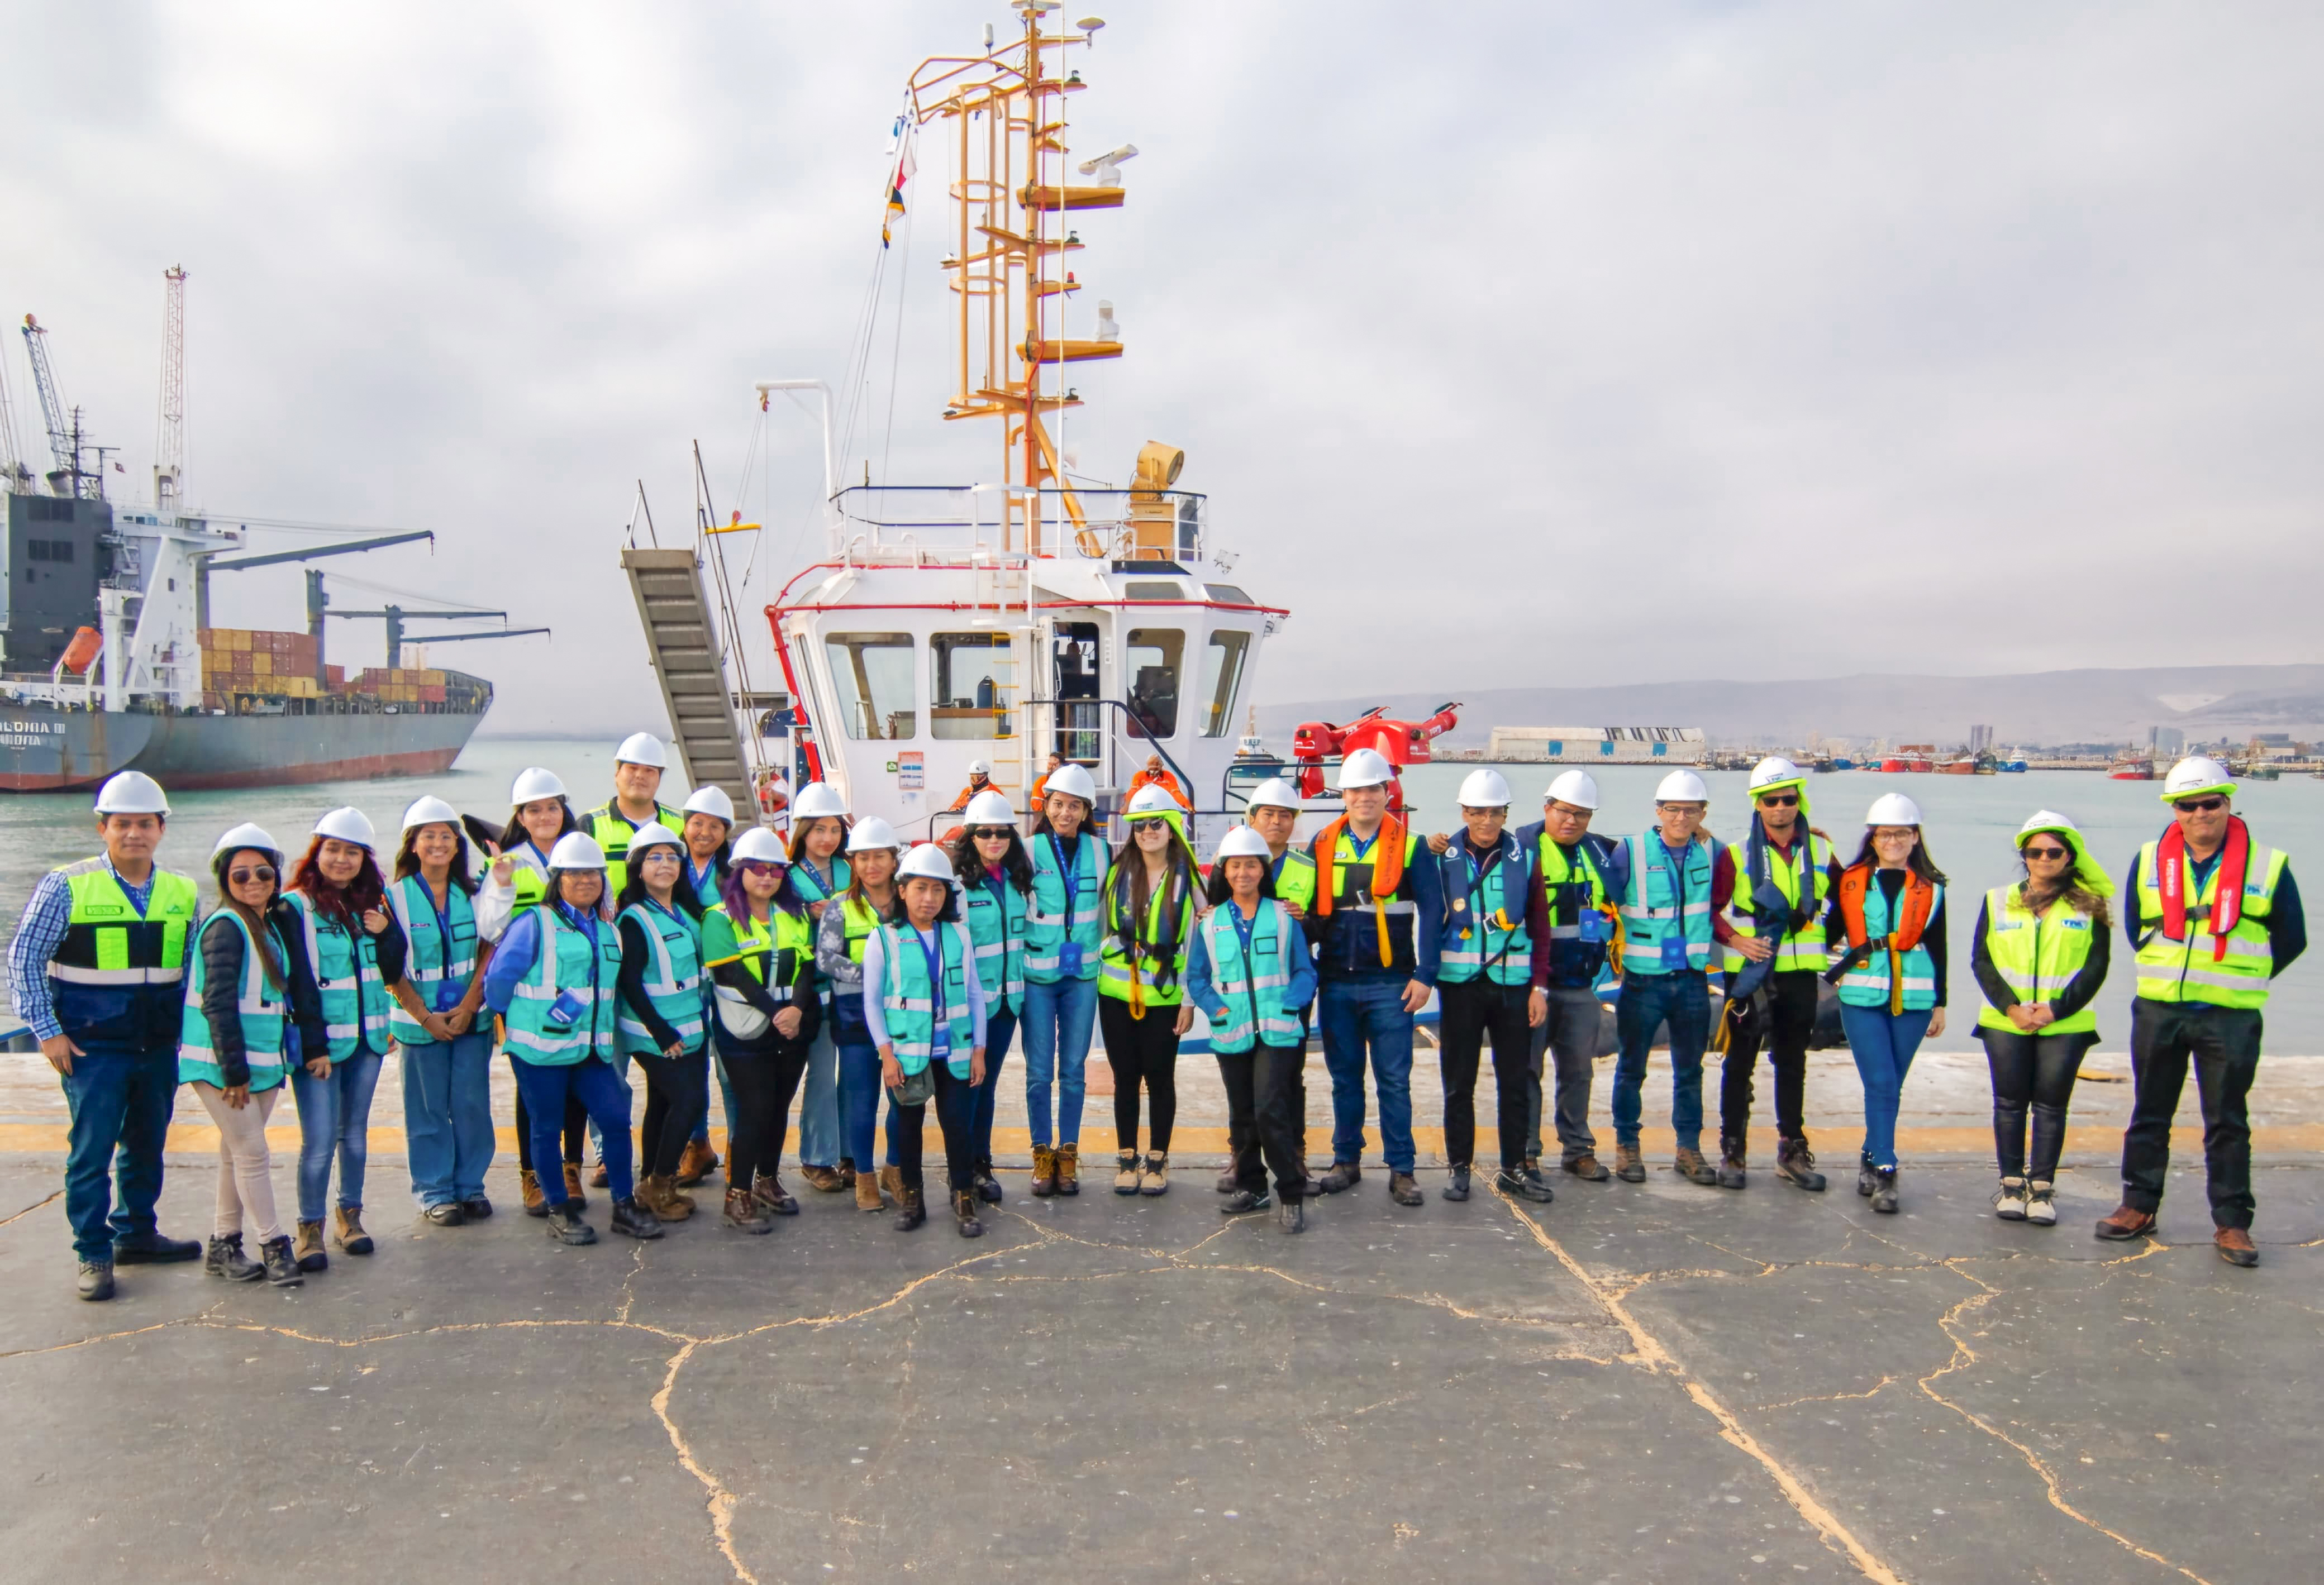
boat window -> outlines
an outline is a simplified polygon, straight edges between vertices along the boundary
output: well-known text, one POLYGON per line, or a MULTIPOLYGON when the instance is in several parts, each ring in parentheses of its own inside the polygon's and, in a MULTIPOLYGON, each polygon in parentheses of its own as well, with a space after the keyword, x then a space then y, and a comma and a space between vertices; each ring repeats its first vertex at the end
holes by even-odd
POLYGON ((1126 645, 1127 705, 1139 735, 1164 741, 1176 736, 1179 687, 1185 634, 1181 630, 1130 629, 1126 645))
POLYGON ((1242 672, 1250 650, 1251 633, 1234 631, 1214 631, 1211 635, 1205 656, 1201 697, 1202 705, 1201 736, 1214 739, 1227 734, 1242 672))
POLYGON ((837 703, 847 737, 853 739, 907 740, 916 737, 917 723, 913 702, 913 637, 908 632, 833 633, 825 640, 837 703))
POLYGON ((1235 585, 1221 584, 1207 584, 1204 588, 1212 600, 1224 604, 1241 605, 1251 605, 1255 604, 1244 590, 1235 585))
POLYGON ((1008 634, 980 631, 932 634, 929 639, 932 682, 929 710, 932 737, 937 740, 991 740, 1010 735, 999 692, 1014 682, 1008 634))
POLYGON ((1176 583, 1158 581, 1130 581, 1124 585, 1125 599, 1135 601, 1147 600, 1178 601, 1186 598, 1185 589, 1176 583))

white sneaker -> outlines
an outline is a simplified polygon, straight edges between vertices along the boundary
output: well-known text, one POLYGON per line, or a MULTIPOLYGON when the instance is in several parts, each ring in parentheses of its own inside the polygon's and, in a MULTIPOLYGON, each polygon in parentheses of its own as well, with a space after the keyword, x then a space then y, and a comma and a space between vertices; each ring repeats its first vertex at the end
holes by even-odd
POLYGON ((2034 1181, 2027 1184, 2028 1194, 2024 1216, 2029 1222, 2045 1226, 2054 1225, 2057 1216, 2053 1194, 2053 1185, 2050 1182, 2034 1181))
POLYGON ((2000 1220, 2023 1221, 2027 1219, 2027 1182, 2024 1177, 2004 1176, 1992 1200, 1996 1214, 2000 1220))

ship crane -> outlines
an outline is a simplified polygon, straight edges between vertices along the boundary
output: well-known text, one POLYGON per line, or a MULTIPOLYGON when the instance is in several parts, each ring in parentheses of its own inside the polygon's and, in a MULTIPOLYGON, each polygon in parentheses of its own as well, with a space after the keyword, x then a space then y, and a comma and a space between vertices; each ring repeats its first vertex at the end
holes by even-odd
POLYGON ((18 435, 14 413, 14 402, 6 371, 5 358, 0 358, 0 493, 33 493, 37 477, 20 457, 17 444, 18 435))
POLYGON ((1342 726, 1318 721, 1305 722, 1295 731, 1294 744, 1299 789, 1304 797, 1315 797, 1324 793, 1324 763, 1360 749, 1370 749, 1382 755, 1399 773, 1391 788, 1391 807, 1401 811, 1405 806, 1399 771, 1406 765, 1426 763, 1431 760, 1430 742, 1458 724, 1459 702, 1447 702, 1424 720, 1416 722, 1388 718, 1383 706, 1376 706, 1342 726))
POLYGON ((180 265, 165 271, 165 312, 161 352, 160 406, 155 445, 154 485, 156 511, 166 517, 173 514, 184 496, 185 453, 184 430, 184 284, 188 274, 180 265))
POLYGON ((78 461, 82 448, 78 411, 68 412, 47 348, 47 332, 31 313, 25 314, 23 327, 38 400, 41 405, 55 469, 47 475, 51 489, 58 495, 97 497, 102 483, 101 472, 85 475, 78 461))
MULTIPOLYGON (((506 611, 455 609, 438 610, 415 610, 391 604, 377 611, 346 611, 325 609, 324 616, 351 620, 383 620, 385 624, 385 665, 392 668, 400 665, 401 650, 406 641, 420 644, 550 634, 552 630, 547 627, 406 635, 403 624, 408 618, 432 618, 448 620, 467 620, 493 617, 507 619, 506 611)), ((310 588, 319 588, 321 574, 309 572, 310 588)))

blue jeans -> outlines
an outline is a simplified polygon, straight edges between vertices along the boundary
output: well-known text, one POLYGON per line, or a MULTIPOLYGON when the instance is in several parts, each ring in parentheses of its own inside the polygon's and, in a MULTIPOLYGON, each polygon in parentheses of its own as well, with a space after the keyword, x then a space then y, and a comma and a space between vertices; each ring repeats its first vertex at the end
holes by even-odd
POLYGON ((1863 1160, 1877 1168, 1892 1169, 1896 1166, 1895 1130, 1903 1083, 1932 1016, 1928 1009, 1890 1015, 1886 1007, 1858 1007, 1841 1002, 1840 1010, 1842 1025, 1863 1084, 1866 1121, 1863 1160))
MULTIPOLYGON (((568 1064, 534 1064, 512 1055, 511 1061, 532 1124, 534 1159, 553 1164, 561 1157, 564 1117, 568 1095, 578 1099, 600 1131, 610 1192, 616 1202, 632 1198, 634 1188, 629 1117, 632 1097, 630 1088, 610 1063, 594 1056, 568 1064)), ((565 1205, 567 1197, 562 1173, 549 1170, 539 1173, 540 1186, 551 1207, 565 1205)))
POLYGON ((875 1156, 877 1123, 883 1092, 878 1052, 861 1029, 849 1029, 849 1037, 836 1048, 836 1085, 842 1117, 843 1153, 861 1174, 874 1173, 879 1164, 875 1156))
POLYGON ((842 1130, 836 1085, 836 1047, 827 1027, 821 1027, 807 1049, 800 1103, 798 1149, 802 1166, 834 1167, 841 1157, 842 1130))
POLYGON ((368 1120, 383 1056, 361 1046, 343 1062, 332 1064, 327 1078, 314 1078, 302 1064, 291 1069, 291 1081, 301 1135, 298 1177, 300 1221, 321 1221, 324 1218, 334 1154, 339 1163, 338 1206, 354 1209, 364 1203, 368 1120))
POLYGON ((1333 1082, 1333 1162, 1360 1162, 1365 1126, 1364 1074, 1368 1047, 1384 1150, 1391 1173, 1411 1174, 1415 1165, 1410 1091, 1415 1018, 1402 1005, 1407 980, 1324 980, 1319 994, 1319 1016, 1325 1061, 1333 1082))
POLYGON ((1616 1010, 1618 1048, 1611 1109, 1617 1143, 1635 1147, 1639 1140, 1643 1088, 1651 1041, 1657 1025, 1668 1018, 1674 1079, 1672 1121, 1678 1148, 1699 1150, 1702 1120, 1702 1065, 1710 1029, 1708 976, 1702 970, 1662 973, 1632 972, 1625 976, 1616 1010))
MULTIPOLYGON (((586 1127, 596 1160, 602 1164, 604 1160, 604 1126, 594 1113, 589 1118, 586 1127)), ((612 1063, 613 1070, 626 1090, 630 1090, 628 1076, 632 1061, 630 1054, 622 1052, 616 1054, 612 1063)), ((622 1129, 626 1132, 631 1108, 623 1107, 622 1129)), ((635 1091, 630 1091, 632 1100, 635 1091)))
MULTIPOLYGON (((737 1107, 723 1055, 716 1051, 715 1040, 712 1044, 711 1060, 723 1102, 727 1135, 730 1145, 737 1128, 737 1107)), ((693 1138, 695 1141, 706 1146, 709 1139, 709 1116, 706 1107, 703 1117, 695 1129, 693 1138)))
POLYGON ((979 1170, 988 1169, 991 1157, 991 1137, 1001 1071, 1017 1027, 1019 1015, 988 1006, 986 1023, 986 1071, 984 1082, 976 1093, 973 1131, 973 1161, 979 1170))
POLYGON ((93 1045, 73 1061, 73 1073, 60 1079, 70 1118, 65 1181, 66 1210, 78 1258, 110 1261, 115 1239, 156 1233, 155 1207, 163 1182, 163 1147, 179 1083, 175 1046, 155 1052, 93 1045), (107 1173, 118 1179, 117 1207, 107 1173))
POLYGON ((490 1103, 489 1077, 492 1049, 490 1035, 475 1030, 449 1041, 401 1046, 402 1081, 408 1155, 413 1195, 425 1207, 481 1197, 496 1144, 490 1103))
POLYGON ((1046 1147, 1052 1143, 1051 1098, 1053 1083, 1057 1092, 1055 1123, 1055 1143, 1077 1146, 1085 1094, 1084 1073, 1097 1011, 1097 980, 1062 979, 1049 983, 1027 982, 1019 1018, 1026 1071, 1026 1092, 1032 1144, 1046 1147))

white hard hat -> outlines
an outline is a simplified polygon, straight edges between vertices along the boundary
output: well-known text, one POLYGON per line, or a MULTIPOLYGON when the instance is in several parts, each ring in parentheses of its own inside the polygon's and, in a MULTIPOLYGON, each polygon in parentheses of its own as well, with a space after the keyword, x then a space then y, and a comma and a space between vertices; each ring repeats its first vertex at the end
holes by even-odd
POLYGON ((1572 769, 1562 773, 1551 782, 1545 795, 1545 802, 1555 800, 1575 807, 1594 811, 1600 806, 1599 788, 1593 778, 1586 770, 1572 769))
POLYGON ((826 817, 847 817, 848 810, 845 800, 825 782, 817 781, 807 784, 792 802, 790 812, 794 820, 826 817))
POLYGON ((634 862, 643 850, 653 846, 666 844, 678 850, 682 855, 684 849, 683 838, 658 820, 636 829, 631 838, 627 851, 629 862, 634 862))
POLYGON ((1017 816, 1005 795, 993 790, 977 793, 968 803, 964 812, 964 822, 970 826, 1013 825, 1017 816))
POLYGON ((409 805, 402 817, 401 829, 407 832, 416 827, 432 824, 448 824, 458 829, 459 818, 456 812, 447 802, 432 796, 424 796, 409 805))
POLYGON ((1301 797, 1294 784, 1284 778, 1274 778, 1259 785, 1247 798, 1247 807, 1252 809, 1266 806, 1283 808, 1297 812, 1301 806, 1301 797))
POLYGON ((1923 823, 1921 809, 1912 798, 1901 793, 1891 792, 1877 797, 1868 808, 1865 822, 1868 827, 1890 826, 1919 826, 1923 823))
POLYGON ((1471 771, 1464 779, 1459 790, 1458 802, 1464 808, 1507 807, 1511 802, 1510 789, 1505 779, 1498 772, 1489 769, 1471 771))
POLYGON ((735 862, 748 861, 788 865, 789 857, 779 836, 770 828, 753 825, 734 841, 729 856, 735 862))
POLYGON ((1340 788, 1343 792, 1349 789, 1387 785, 1395 779, 1395 771, 1384 756, 1372 750, 1358 749, 1345 756, 1340 769, 1340 788))
POLYGON ((2165 802, 2213 791, 2232 797, 2236 789, 2236 784, 2228 769, 2219 761, 2208 756, 2196 755, 2181 760, 2168 774, 2162 797, 2165 802))
POLYGON ((313 828, 313 834, 341 841, 375 851, 377 844, 376 832, 372 823, 361 811, 350 806, 342 806, 328 811, 319 817, 313 828))
POLYGON ((1069 761, 1047 776, 1045 787, 1045 797, 1061 794, 1079 798, 1093 806, 1096 799, 1095 785, 1087 769, 1079 764, 1069 761))
POLYGON ((520 806, 527 803, 549 798, 565 798, 568 792, 560 779, 546 769, 535 766, 521 769, 513 781, 511 791, 512 805, 520 806))
POLYGON ((1682 769, 1673 770, 1663 779, 1655 789, 1655 799, 1657 803, 1678 802, 1709 802, 1708 788, 1701 777, 1693 770, 1682 769))
POLYGON ((2081 834, 2070 816, 2043 808, 2029 817, 2019 829, 2015 838, 2016 845, 2022 848, 2032 836, 2046 832, 2069 836, 2074 839, 2077 849, 2080 846, 2081 834))
POLYGON ((1794 761, 1780 756, 1769 756, 1762 760, 1755 766, 1748 779, 1748 789, 1756 795, 1763 790, 1804 782, 1807 777, 1794 761))
POLYGON ((707 815, 732 825, 735 819, 734 807, 731 798, 723 788, 711 783, 694 791, 684 805, 684 812, 707 815))
POLYGON ((1216 859, 1221 862, 1232 857, 1250 857, 1271 862, 1273 856, 1270 847, 1262 836, 1249 825, 1238 825, 1226 834, 1217 849, 1216 859))
POLYGON ((265 852, 276 855, 278 862, 283 850, 268 832, 254 823, 244 823, 226 831, 218 840, 213 850, 213 858, 233 851, 249 849, 265 852))
POLYGON ((159 783, 147 774, 132 769, 121 771, 106 780, 100 788, 94 807, 97 814, 146 814, 165 815, 169 813, 168 799, 159 783))
POLYGON ((1126 818, 1136 819, 1183 813, 1182 806, 1165 789, 1158 785, 1149 784, 1133 796, 1125 812, 1126 818))
POLYGON ((853 852, 882 849, 899 851, 905 846, 888 822, 877 816, 869 816, 854 824, 851 831, 844 851, 853 852))
POLYGON ((575 831, 566 834, 558 841, 550 853, 549 868, 554 871, 570 871, 605 870, 607 866, 603 850, 595 839, 585 833, 575 831))
POLYGON ((898 881, 915 877, 935 880, 950 884, 956 879, 951 861, 937 843, 921 843, 912 847, 900 862, 898 873, 898 881))
POLYGON ((971 761, 968 767, 968 773, 973 776, 981 775, 991 776, 992 769, 991 765, 984 760, 977 759, 971 761))
POLYGON ((654 734, 640 731, 625 738, 615 751, 614 758, 617 763, 626 762, 661 769, 667 768, 666 755, 662 741, 654 734))

